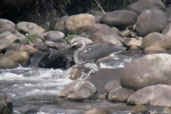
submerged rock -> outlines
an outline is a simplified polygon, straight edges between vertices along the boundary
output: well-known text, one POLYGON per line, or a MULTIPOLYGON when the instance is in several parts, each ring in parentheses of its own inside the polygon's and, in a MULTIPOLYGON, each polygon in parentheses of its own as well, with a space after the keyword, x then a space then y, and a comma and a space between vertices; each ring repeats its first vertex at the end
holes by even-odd
POLYGON ((112 91, 112 90, 116 90, 120 88, 121 88, 120 81, 116 80, 112 80, 108 82, 105 86, 106 87, 104 87, 106 92, 108 93, 112 91))
POLYGON ((171 55, 169 54, 150 54, 142 57, 136 58, 138 59, 133 60, 126 65, 123 70, 123 75, 121 78, 121 85, 124 87, 134 89, 136 90, 147 86, 158 84, 166 84, 170 85, 171 83, 171 69, 170 71, 171 63, 171 55))
POLYGON ((112 113, 109 109, 102 107, 98 107, 91 109, 84 113, 87 114, 112 114, 112 113))
POLYGON ((79 81, 75 81, 66 86, 65 87, 62 91, 59 92, 58 96, 60 97, 64 97, 68 99, 75 100, 83 100, 92 98, 95 94, 97 90, 96 89, 96 88, 91 82, 83 80, 77 80, 79 81))
POLYGON ((11 100, 6 97, 7 96, 1 95, 0 96, 0 114, 13 114, 13 106, 11 100))
POLYGON ((110 101, 117 102, 127 102, 127 100, 131 94, 132 95, 134 92, 134 91, 130 89, 122 88, 122 87, 117 89, 113 89, 113 90, 109 92, 108 96, 108 100, 110 101))

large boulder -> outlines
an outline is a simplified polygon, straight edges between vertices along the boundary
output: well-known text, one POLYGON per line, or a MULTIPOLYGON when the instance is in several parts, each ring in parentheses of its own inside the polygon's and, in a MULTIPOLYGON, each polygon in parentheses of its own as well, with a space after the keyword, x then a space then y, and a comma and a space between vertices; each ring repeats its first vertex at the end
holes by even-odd
POLYGON ((4 32, 0 34, 0 50, 7 48, 9 46, 18 39, 16 36, 8 31, 6 32, 4 32))
POLYGON ((101 19, 100 22, 111 26, 124 27, 128 26, 129 25, 133 25, 135 23, 137 16, 137 14, 135 12, 127 10, 117 10, 115 11, 109 12, 104 15, 101 19))
POLYGON ((8 20, 4 19, 0 19, 0 33, 7 31, 12 32, 12 33, 15 32, 15 24, 12 22, 8 20))
POLYGON ((142 42, 142 46, 141 47, 145 49, 145 48, 152 47, 160 47, 166 49, 170 49, 171 47, 171 43, 170 39, 166 36, 162 34, 155 32, 153 33, 151 33, 147 35, 147 36, 143 38, 142 42))
POLYGON ((155 85, 146 87, 137 91, 128 98, 128 103, 131 104, 149 104, 155 106, 161 106, 170 107, 171 105, 171 101, 168 99, 171 99, 171 86, 167 85, 159 84, 160 85, 155 85))
POLYGON ((121 84, 124 88, 125 87, 136 90, 147 86, 158 84, 171 84, 171 69, 170 71, 171 63, 171 55, 169 54, 150 54, 142 57, 136 58, 138 59, 133 60, 126 65, 123 70, 123 75, 121 78, 121 84))
POLYGON ((162 31, 162 30, 167 24, 167 17, 165 12, 161 10, 157 9, 149 9, 151 10, 146 10, 141 13, 137 19, 136 23, 135 24, 135 29, 138 34, 142 36, 144 36, 152 32, 158 32, 162 31))
POLYGON ((67 18, 65 22, 65 28, 67 32, 72 33, 77 33, 81 31, 87 30, 91 28, 95 25, 96 21, 95 17, 93 15, 87 14, 77 14, 79 15, 74 15, 67 18))
POLYGON ((96 91, 97 91, 96 88, 91 82, 83 80, 78 80, 80 81, 75 81, 66 86, 63 90, 58 93, 59 98, 60 97, 64 97, 68 99, 75 100, 83 100, 91 98, 95 95, 96 91))
POLYGON ((96 43, 107 43, 112 44, 118 46, 122 46, 122 42, 121 44, 122 39, 117 32, 118 31, 114 31, 116 30, 106 25, 100 24, 95 24, 97 25, 93 28, 95 31, 94 30, 90 36, 90 39, 94 41, 96 43))
POLYGON ((162 0, 138 0, 138 1, 129 5, 128 8, 138 13, 140 13, 144 11, 145 10, 149 9, 158 8, 164 10, 165 9, 165 5, 163 4, 162 0))
POLYGON ((24 22, 20 22, 15 26, 17 26, 17 30, 21 31, 22 32, 26 33, 30 35, 38 35, 46 31, 45 30, 45 29, 41 27, 36 24, 31 22, 27 22, 23 21, 24 22))

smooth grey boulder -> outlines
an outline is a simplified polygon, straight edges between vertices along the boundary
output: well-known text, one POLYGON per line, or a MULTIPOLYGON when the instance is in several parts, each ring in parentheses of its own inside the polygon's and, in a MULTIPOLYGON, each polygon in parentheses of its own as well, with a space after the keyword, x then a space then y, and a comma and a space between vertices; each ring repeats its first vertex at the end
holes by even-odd
POLYGON ((138 59, 133 60, 126 65, 123 70, 123 75, 121 78, 121 85, 124 87, 136 90, 152 85, 159 84, 166 84, 170 85, 171 83, 171 69, 170 71, 171 65, 171 55, 169 54, 150 54, 142 57, 136 58, 138 59))
POLYGON ((22 21, 22 22, 17 23, 16 28, 17 26, 17 30, 23 32, 28 33, 28 35, 38 35, 46 31, 45 30, 45 29, 41 27, 36 24, 35 23, 22 21))
POLYGON ((9 46, 18 39, 16 36, 8 31, 6 32, 4 32, 0 34, 0 50, 7 48, 9 46))
POLYGON ((148 9, 150 10, 145 10, 139 15, 135 24, 135 29, 138 34, 138 35, 143 36, 144 36, 152 32, 159 32, 163 30, 163 29, 167 24, 167 17, 165 12, 159 9, 148 9))
POLYGON ((124 27, 129 26, 127 25, 132 25, 136 22, 137 16, 137 14, 135 12, 127 10, 116 10, 114 11, 106 13, 103 17, 102 15, 102 17, 100 21, 100 22, 111 26, 124 27))
POLYGON ((112 44, 118 46, 122 46, 122 42, 121 44, 122 39, 117 32, 118 31, 116 31, 112 28, 106 25, 102 24, 96 24, 92 31, 93 31, 91 35, 90 34, 90 39, 94 41, 96 43, 107 43, 112 44))
POLYGON ((15 31, 15 25, 12 21, 5 19, 0 18, 0 33, 7 31, 11 32, 12 33, 16 32, 15 31))
POLYGON ((64 97, 68 99, 75 100, 83 100, 91 98, 95 95, 96 91, 97 91, 95 86, 90 82, 85 80, 77 80, 79 81, 75 81, 66 86, 65 87, 63 90, 58 93, 59 98, 60 97, 64 97))
POLYGON ((137 2, 133 3, 128 6, 128 8, 138 13, 140 13, 144 11, 145 10, 149 9, 158 8, 164 10, 165 8, 165 6, 163 2, 161 1, 163 0, 137 0, 137 2))
POLYGON ((155 106, 159 106, 170 107, 171 105, 171 86, 167 85, 159 84, 158 85, 154 85, 143 88, 137 91, 128 98, 128 103, 131 104, 149 104, 155 106))
POLYGON ((62 40, 65 36, 63 32, 57 31, 48 31, 47 36, 46 34, 45 39, 51 41, 56 42, 62 40))

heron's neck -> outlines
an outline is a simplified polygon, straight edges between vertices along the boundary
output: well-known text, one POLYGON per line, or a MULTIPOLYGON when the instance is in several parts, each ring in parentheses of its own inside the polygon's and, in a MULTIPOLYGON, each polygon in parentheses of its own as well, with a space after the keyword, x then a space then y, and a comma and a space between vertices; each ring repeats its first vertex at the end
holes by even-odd
POLYGON ((74 54, 74 60, 76 64, 79 64, 83 62, 79 57, 79 53, 83 50, 84 50, 85 46, 86 48, 86 43, 82 41, 81 44, 81 48, 77 49, 74 54))

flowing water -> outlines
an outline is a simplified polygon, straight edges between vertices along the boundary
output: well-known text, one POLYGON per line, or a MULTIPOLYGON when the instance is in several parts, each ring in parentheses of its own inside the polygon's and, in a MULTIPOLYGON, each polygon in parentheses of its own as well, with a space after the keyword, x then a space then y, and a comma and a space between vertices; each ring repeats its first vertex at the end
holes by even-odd
MULTIPOLYGON (((82 110, 83 111, 99 104, 104 105, 108 104, 112 107, 125 106, 122 104, 117 104, 111 103, 104 101, 103 102, 99 101, 86 101, 82 103, 82 102, 77 103, 75 102, 64 100, 59 99, 56 97, 58 92, 67 84, 71 82, 71 81, 68 77, 68 73, 69 72, 58 69, 52 69, 36 68, 32 68, 16 67, 18 68, 10 69, 1 69, 0 72, 0 93, 4 93, 5 94, 12 100, 14 107, 14 114, 82 114, 82 110)), ((128 58, 121 59, 123 60, 115 59, 117 60, 116 64, 113 64, 115 68, 117 63, 119 68, 121 64, 122 67, 123 66, 125 62, 129 60, 128 58)), ((117 112, 113 112, 113 114, 127 114, 127 112, 123 111, 119 111, 117 112)))

